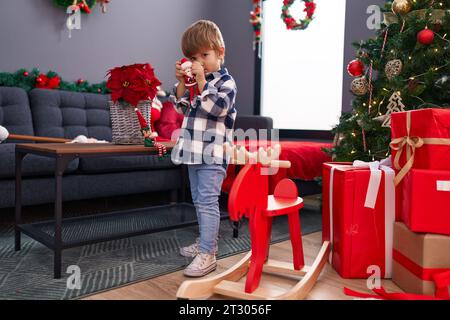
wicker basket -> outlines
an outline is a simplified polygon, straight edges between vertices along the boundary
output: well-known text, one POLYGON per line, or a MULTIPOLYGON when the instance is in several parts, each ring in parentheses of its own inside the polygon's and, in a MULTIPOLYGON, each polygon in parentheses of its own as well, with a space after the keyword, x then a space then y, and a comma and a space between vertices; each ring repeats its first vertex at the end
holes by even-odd
MULTIPOLYGON (((139 121, 133 106, 125 103, 109 101, 112 130, 112 143, 117 144, 144 144, 144 139, 141 132, 139 121)), ((137 107, 150 126, 151 120, 151 101, 147 100, 144 100, 139 103, 137 107)))

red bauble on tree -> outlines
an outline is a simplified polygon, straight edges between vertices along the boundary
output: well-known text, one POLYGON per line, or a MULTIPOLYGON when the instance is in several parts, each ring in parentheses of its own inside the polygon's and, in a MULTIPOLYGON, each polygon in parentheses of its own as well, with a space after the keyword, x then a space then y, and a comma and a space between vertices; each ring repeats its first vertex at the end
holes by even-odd
POLYGON ((364 71, 364 65, 360 60, 356 59, 354 60, 353 60, 348 64, 347 69, 348 72, 351 76, 358 77, 362 76, 364 71))
POLYGON ((23 75, 24 77, 28 77, 29 76, 29 72, 25 71, 24 70, 23 75))
POLYGON ((418 33, 417 38, 418 42, 424 45, 428 45, 432 43, 434 40, 434 36, 435 36, 433 31, 429 29, 424 29, 418 33))

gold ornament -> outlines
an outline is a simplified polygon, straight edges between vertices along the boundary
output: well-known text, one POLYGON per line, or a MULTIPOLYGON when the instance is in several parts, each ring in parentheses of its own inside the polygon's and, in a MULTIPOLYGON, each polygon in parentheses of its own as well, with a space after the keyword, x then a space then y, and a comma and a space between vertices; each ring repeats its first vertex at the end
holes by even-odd
POLYGON ((351 84, 351 91, 356 95, 361 96, 366 94, 368 90, 368 83, 365 77, 363 76, 364 77, 360 77, 353 80, 351 84))
POLYGON ((400 96, 399 92, 394 92, 390 98, 389 101, 386 114, 373 118, 374 120, 382 122, 382 127, 390 128, 391 126, 391 114, 397 112, 403 112, 405 111, 405 107, 402 101, 401 94, 400 96))
POLYGON ((394 60, 388 61, 388 62, 385 67, 385 72, 388 79, 391 80, 395 77, 399 75, 402 71, 403 65, 402 61, 398 59, 396 59, 394 60))
POLYGON ((405 15, 409 12, 410 12, 412 8, 412 2, 411 4, 410 0, 395 0, 392 5, 392 11, 397 14, 401 15, 405 15))

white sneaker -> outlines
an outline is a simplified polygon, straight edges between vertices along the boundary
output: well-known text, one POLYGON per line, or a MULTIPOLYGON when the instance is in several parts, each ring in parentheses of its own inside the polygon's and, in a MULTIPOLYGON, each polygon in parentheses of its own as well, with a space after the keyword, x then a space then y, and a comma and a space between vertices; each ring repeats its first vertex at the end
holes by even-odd
POLYGON ((217 266, 216 260, 216 256, 211 254, 203 253, 198 253, 194 259, 188 267, 184 271, 184 275, 190 277, 202 277, 215 270, 217 266))
POLYGON ((180 254, 185 257, 195 257, 199 252, 199 244, 200 240, 201 239, 197 238, 195 243, 192 244, 186 247, 184 247, 180 248, 180 254))

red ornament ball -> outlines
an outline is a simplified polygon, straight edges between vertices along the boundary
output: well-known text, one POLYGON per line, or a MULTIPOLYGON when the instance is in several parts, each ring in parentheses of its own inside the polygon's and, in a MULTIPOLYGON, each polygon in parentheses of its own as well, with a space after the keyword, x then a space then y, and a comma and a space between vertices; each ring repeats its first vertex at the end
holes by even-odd
POLYGON ((82 79, 78 79, 77 82, 78 85, 80 85, 84 83, 84 80, 82 79))
POLYGON ((432 43, 434 40, 434 38, 435 36, 433 31, 429 29, 424 29, 418 33, 417 38, 418 42, 424 45, 428 45, 432 43))
POLYGON ((30 76, 29 75, 29 72, 25 71, 24 73, 23 71, 23 76, 26 77, 30 76))
POLYGON ((348 64, 347 69, 348 72, 351 76, 358 77, 362 76, 364 71, 364 65, 360 60, 356 59, 354 60, 353 60, 348 64))
POLYGON ((40 83, 44 80, 40 77, 37 77, 36 80, 37 83, 40 83))

